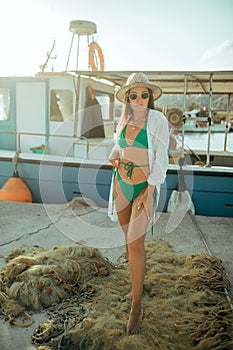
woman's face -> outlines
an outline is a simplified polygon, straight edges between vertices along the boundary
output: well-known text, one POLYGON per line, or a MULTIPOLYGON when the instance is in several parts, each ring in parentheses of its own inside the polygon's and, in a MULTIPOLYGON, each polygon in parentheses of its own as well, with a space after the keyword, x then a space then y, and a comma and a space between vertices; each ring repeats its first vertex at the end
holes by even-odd
POLYGON ((143 87, 137 87, 131 89, 128 94, 129 102, 133 110, 144 109, 146 109, 148 106, 149 96, 149 92, 147 88, 143 87))

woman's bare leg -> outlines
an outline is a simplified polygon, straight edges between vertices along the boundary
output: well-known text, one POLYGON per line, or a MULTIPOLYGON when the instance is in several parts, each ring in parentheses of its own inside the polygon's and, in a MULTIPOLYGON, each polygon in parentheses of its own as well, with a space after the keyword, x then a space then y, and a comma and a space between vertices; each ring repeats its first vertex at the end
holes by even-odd
POLYGON ((127 327, 127 335, 139 333, 140 329, 141 321, 141 300, 142 296, 146 265, 145 248, 144 244, 145 240, 146 233, 148 226, 148 219, 143 207, 139 210, 137 209, 137 205, 133 202, 131 217, 128 229, 127 235, 127 239, 129 262, 130 273, 132 285, 132 301, 131 310, 127 327))
POLYGON ((127 327, 127 335, 136 334, 140 332, 141 316, 141 300, 145 274, 145 269, 146 263, 144 242, 148 224, 148 219, 143 206, 138 211, 136 198, 132 205, 125 197, 117 181, 116 180, 114 188, 114 196, 118 219, 126 238, 126 249, 128 255, 132 289, 125 297, 132 297, 132 301, 131 310, 127 327))
MULTIPOLYGON (((132 203, 128 201, 125 197, 117 180, 115 180, 114 191, 114 196, 117 213, 119 222, 123 231, 125 235, 126 243, 126 247, 127 257, 128 255, 128 246, 126 236, 127 238, 128 227, 131 215, 132 207, 132 203)), ((131 291, 127 293, 123 298, 128 299, 132 298, 132 289, 131 291)))
POLYGON ((126 238, 128 230, 128 225, 130 220, 132 208, 132 203, 127 200, 122 191, 118 181, 115 178, 114 189, 114 200, 116 208, 118 219, 121 227, 125 235, 126 238))

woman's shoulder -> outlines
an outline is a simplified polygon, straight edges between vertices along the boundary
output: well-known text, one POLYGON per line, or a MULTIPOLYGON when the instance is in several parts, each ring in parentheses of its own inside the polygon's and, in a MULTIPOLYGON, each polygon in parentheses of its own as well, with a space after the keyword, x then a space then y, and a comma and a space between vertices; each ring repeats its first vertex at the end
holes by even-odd
POLYGON ((154 110, 150 109, 149 112, 148 117, 148 121, 152 124, 156 124, 162 122, 168 123, 167 119, 163 113, 158 110, 154 110))

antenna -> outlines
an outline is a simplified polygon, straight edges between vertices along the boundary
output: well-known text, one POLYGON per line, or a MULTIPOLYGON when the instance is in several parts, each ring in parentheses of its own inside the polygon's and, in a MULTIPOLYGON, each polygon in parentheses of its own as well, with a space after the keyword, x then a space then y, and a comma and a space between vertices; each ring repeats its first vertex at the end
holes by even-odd
MULTIPOLYGON (((40 65, 39 67, 43 73, 44 71, 47 67, 47 65, 50 59, 56 59, 57 57, 56 55, 52 57, 53 56, 51 56, 55 46, 56 42, 55 38, 52 45, 52 46, 50 50, 50 51, 47 52, 47 58, 44 64, 40 65)), ((52 70, 53 72, 53 67, 52 70)))

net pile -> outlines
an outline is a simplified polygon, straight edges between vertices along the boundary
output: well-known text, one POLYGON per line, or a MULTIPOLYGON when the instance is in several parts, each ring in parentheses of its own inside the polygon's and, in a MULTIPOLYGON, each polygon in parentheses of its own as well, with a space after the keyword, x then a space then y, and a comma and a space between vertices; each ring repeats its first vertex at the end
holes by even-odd
POLYGON ((131 301, 122 297, 131 289, 127 261, 113 265, 96 250, 77 246, 62 247, 58 249, 12 258, 2 270, 2 280, 6 283, 1 285, 1 304, 6 315, 8 311, 3 297, 15 304, 17 299, 20 309, 36 309, 47 306, 48 317, 47 321, 36 328, 32 336, 32 342, 37 345, 39 350, 49 350, 53 349, 68 350, 84 349, 93 350, 218 350, 228 350, 233 349, 233 314, 224 292, 224 288, 228 288, 229 284, 221 261, 215 257, 203 254, 188 256, 173 253, 166 241, 161 241, 147 243, 146 247, 147 259, 147 266, 143 297, 143 317, 141 334, 127 337, 125 331, 131 305, 131 301), (29 271, 38 272, 32 276, 29 271), (28 301, 33 297, 37 302, 28 301), (40 282, 44 288, 38 287, 40 282))
POLYGON ((7 263, 2 269, 0 276, 0 304, 4 312, 8 317, 11 324, 15 324, 23 326, 27 326, 33 322, 30 316, 26 313, 25 308, 36 311, 46 308, 53 304, 55 304, 66 298, 75 294, 81 295, 90 289, 88 283, 94 276, 103 276, 108 275, 113 266, 106 258, 104 258, 99 250, 85 247, 78 245, 69 246, 55 247, 51 250, 47 250, 39 248, 31 249, 27 254, 15 256, 21 252, 18 250, 12 251, 6 258, 7 263), (17 322, 15 318, 21 315, 23 312, 28 320, 21 323, 17 322))

